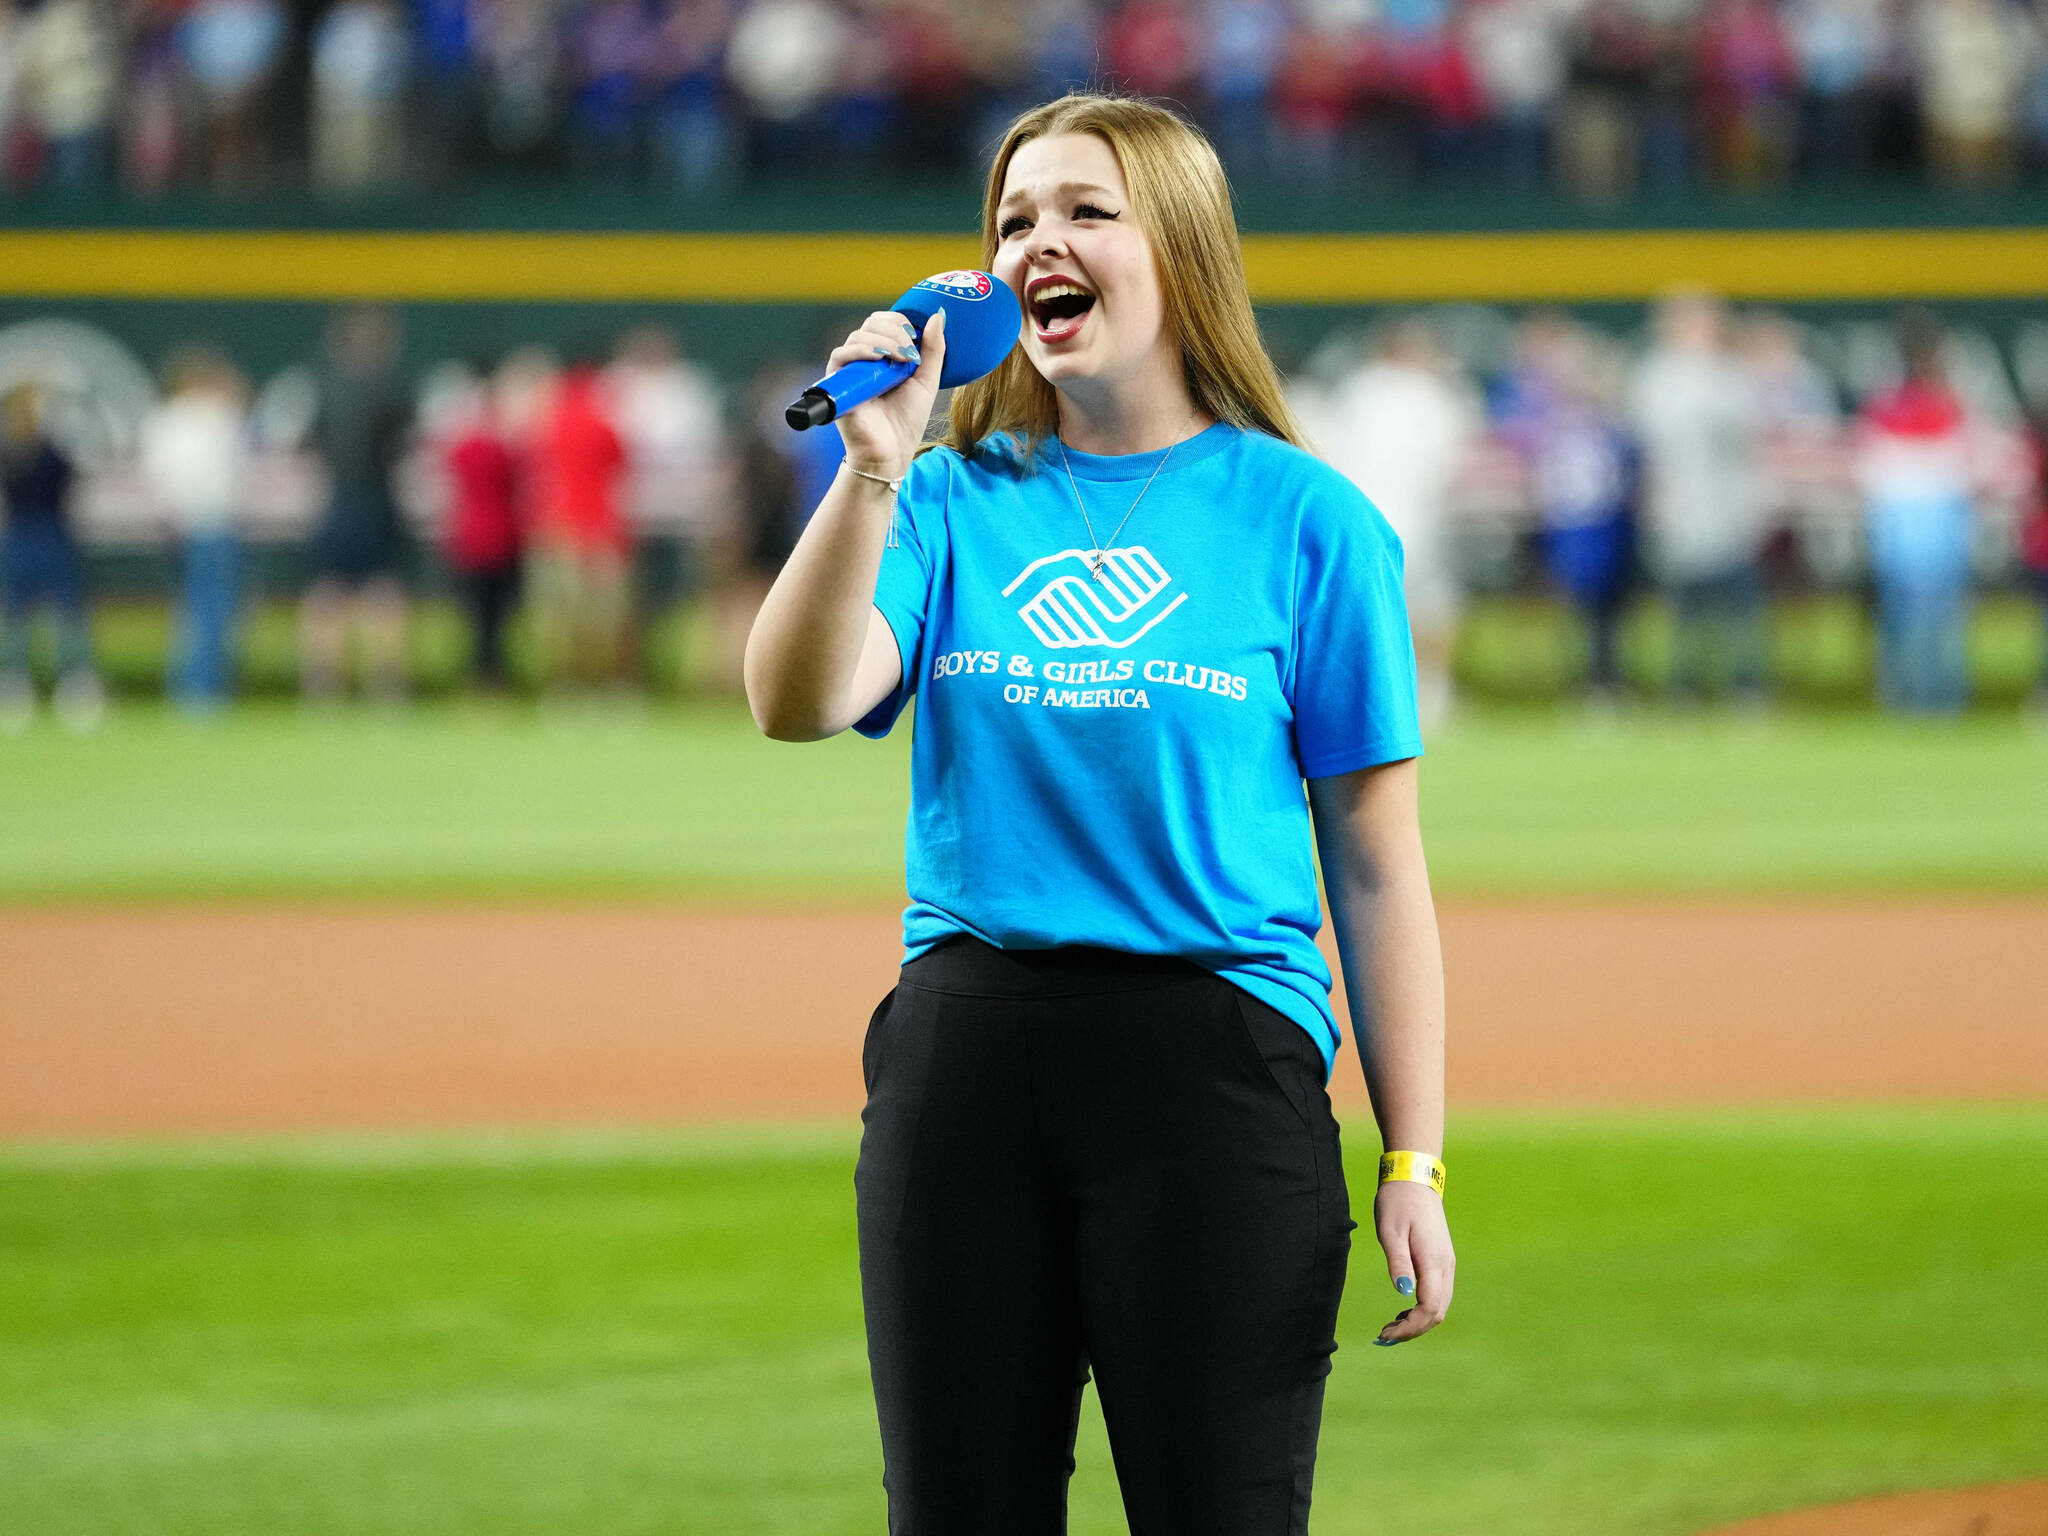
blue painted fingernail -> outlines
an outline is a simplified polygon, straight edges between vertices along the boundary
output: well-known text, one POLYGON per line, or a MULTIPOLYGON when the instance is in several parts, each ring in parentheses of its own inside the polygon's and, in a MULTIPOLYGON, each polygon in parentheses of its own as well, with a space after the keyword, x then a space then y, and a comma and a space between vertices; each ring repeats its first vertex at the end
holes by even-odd
POLYGON ((1394 1280, 1395 1289, 1404 1297, 1412 1297, 1415 1292, 1415 1283, 1412 1277, 1403 1275, 1394 1280))
POLYGON ((1390 1347, 1402 1341, 1386 1337, 1376 1337, 1373 1343, 1377 1346, 1386 1347, 1390 1347))
POLYGON ((906 347, 898 351, 895 355, 899 360, 915 364, 921 361, 921 355, 915 347, 906 347))

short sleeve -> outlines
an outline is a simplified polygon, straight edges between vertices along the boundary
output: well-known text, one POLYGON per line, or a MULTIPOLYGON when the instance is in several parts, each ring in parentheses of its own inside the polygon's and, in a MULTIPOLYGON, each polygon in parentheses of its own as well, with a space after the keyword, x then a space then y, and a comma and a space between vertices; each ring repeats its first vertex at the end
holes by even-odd
POLYGON ((1348 482, 1318 484, 1303 510, 1295 575, 1295 626, 1291 700, 1296 751, 1303 778, 1326 777, 1423 754, 1416 700, 1416 666, 1403 588, 1403 555, 1400 541, 1379 511, 1348 482))
POLYGON ((943 533, 945 506, 951 482, 946 449, 934 449, 914 457, 898 491, 895 511, 897 543, 884 546, 873 605, 888 622, 897 644, 902 669, 896 687, 852 727, 857 733, 877 740, 887 735, 915 691, 923 667, 922 649, 934 568, 933 550, 943 533))

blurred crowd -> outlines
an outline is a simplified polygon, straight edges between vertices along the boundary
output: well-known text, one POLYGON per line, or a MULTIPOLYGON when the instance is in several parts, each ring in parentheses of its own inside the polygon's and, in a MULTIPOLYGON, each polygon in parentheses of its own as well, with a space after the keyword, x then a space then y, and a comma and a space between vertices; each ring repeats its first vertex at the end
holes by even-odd
POLYGON ((201 343, 181 348, 164 367, 161 396, 133 422, 116 421, 57 359, 82 350, 69 330, 43 336, 43 384, 33 354, 6 360, 21 380, 0 391, 0 584, 0 726, 23 724, 38 703, 30 665, 30 622, 44 609, 54 622, 54 704, 65 719, 90 726, 105 704, 89 647, 86 549, 170 546, 178 569, 179 615, 167 691, 195 711, 215 709, 233 692, 233 638, 249 551, 284 546, 297 555, 299 688, 308 699, 336 698, 358 676, 367 695, 392 701, 406 694, 409 609, 423 587, 453 594, 468 612, 472 684, 486 690, 506 687, 508 624, 523 617, 533 674, 559 689, 624 688, 638 673, 633 649, 647 607, 635 579, 637 556, 659 541, 682 548, 689 589, 710 594, 716 621, 708 681, 734 690, 751 618, 838 464, 837 432, 790 433, 781 407, 808 379, 800 365, 768 366, 736 401, 657 324, 632 329, 607 348, 521 347, 498 359, 445 360, 414 382, 400 369, 401 323, 393 311, 365 305, 335 312, 315 361, 285 370, 255 389, 223 351, 201 343))
MULTIPOLYGON (((701 598, 707 619, 699 684, 735 691, 753 615, 839 465, 838 433, 789 431, 781 411, 817 369, 798 360, 764 362, 748 380, 724 381, 694 361, 662 325, 638 325, 608 345, 448 360, 407 377, 396 314, 362 306, 333 313, 316 359, 252 387, 226 355, 207 345, 181 349, 132 428, 87 444, 92 402, 25 381, 0 390, 0 727, 26 724, 38 706, 28 622, 42 608, 56 621, 47 670, 60 716, 90 726, 104 705, 89 638, 86 547, 167 546, 176 556, 179 619, 165 683, 174 697, 201 712, 229 697, 245 555, 256 545, 293 550, 301 690, 310 698, 405 695, 408 610, 423 592, 456 596, 468 612, 473 685, 507 687, 509 632, 520 626, 530 678, 567 691, 629 687, 653 605, 643 578, 653 545, 680 549, 688 575, 668 597, 701 598)), ((1964 638, 1973 600, 1992 588, 2048 593, 2048 326, 2022 329, 2007 352, 1983 333, 1948 330, 1927 311, 1820 332, 1771 310, 1736 311, 1692 292, 1664 300, 1636 338, 1606 333, 1565 312, 1450 308, 1399 314, 1329 336, 1289 374, 1290 398, 1320 453, 1370 495, 1401 536, 1425 718, 1449 705, 1460 621, 1475 594, 1545 596, 1583 618, 1589 692, 1610 699, 1633 687, 1620 657, 1623 617, 1655 597, 1669 617, 1671 656, 1656 685, 1681 699, 1766 696, 1765 611, 1775 597, 1825 591, 1868 601, 1877 626, 1881 699, 1899 711, 1948 714, 1970 700, 1964 638)), ((68 333, 51 344, 66 357, 85 351, 68 333)))
POLYGON ((1235 175, 1387 185, 1463 177, 1605 201, 1706 185, 1740 189, 1916 176, 1966 188, 2048 176, 2048 0, 883 0, 0 0, 0 179, 9 188, 256 191, 303 184, 341 196, 507 175, 599 175, 706 193, 749 179, 823 170, 953 174, 974 170, 1018 109, 1091 81, 1177 101, 1204 123, 1235 175))
POLYGON ((1472 369, 1427 318, 1396 319, 1363 341, 1339 337, 1293 383, 1295 405, 1329 460, 1366 490, 1401 535, 1425 718, 1448 703, 1460 611, 1473 590, 1545 589, 1577 609, 1589 638, 1587 685, 1600 698, 1622 690, 1619 638, 1624 613, 1645 593, 1663 599, 1673 638, 1664 687, 1680 699, 1723 693, 1755 702, 1766 693, 1766 597, 1829 591, 1866 594, 1878 624, 1880 696, 1896 710, 1946 714, 1969 701, 1965 633, 1973 595, 1987 586, 2032 586, 2048 602, 2048 515, 2042 483, 2048 451, 2048 333, 2026 331, 2011 370, 1987 337, 1952 337, 1928 311, 1825 338, 1768 309, 1736 315, 1710 294, 1674 294, 1652 312, 1648 338, 1636 350, 1560 311, 1536 311, 1510 327, 1496 315, 1462 338, 1464 358, 1492 357, 1495 367, 1472 369))

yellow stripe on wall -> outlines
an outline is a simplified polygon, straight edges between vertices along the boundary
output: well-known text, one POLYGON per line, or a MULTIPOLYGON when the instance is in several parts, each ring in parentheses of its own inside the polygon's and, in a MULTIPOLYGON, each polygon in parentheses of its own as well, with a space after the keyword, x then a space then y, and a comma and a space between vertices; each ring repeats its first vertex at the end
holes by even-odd
POLYGON ((1680 286, 1703 286, 1740 299, 2026 298, 2048 293, 2048 230, 1690 231, 1333 237, 1261 236, 1244 242, 1250 283, 1261 302, 1288 303, 1454 300, 1556 301, 1641 300, 1680 286))
POLYGON ((867 301, 879 294, 885 303, 922 275, 974 262, 977 243, 945 236, 797 234, 484 233, 46 232, 0 234, 0 294, 41 297, 474 301, 867 301))
MULTIPOLYGON (((972 238, 899 234, 785 234, 38 231, 0 233, 0 296, 15 298, 302 300, 753 302, 885 302, 918 276, 975 262, 979 250, 972 238)), ((1555 301, 1641 300, 1680 285, 1700 285, 1742 299, 2010 299, 2048 296, 2048 229, 1644 232, 1593 233, 1246 236, 1243 247, 1255 300, 1273 304, 1408 302, 1434 300, 1555 301)))

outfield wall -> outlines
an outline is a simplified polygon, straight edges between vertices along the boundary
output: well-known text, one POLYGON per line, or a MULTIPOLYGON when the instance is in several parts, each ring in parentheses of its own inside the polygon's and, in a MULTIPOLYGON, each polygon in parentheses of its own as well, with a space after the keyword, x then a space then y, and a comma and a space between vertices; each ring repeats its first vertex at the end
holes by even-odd
MULTIPOLYGON (((0 205, 0 325, 55 313, 103 327, 150 362, 194 336, 218 340, 259 373, 302 358, 314 342, 323 305, 372 298, 405 306, 409 356, 418 363, 539 340, 566 347, 606 339, 634 322, 656 317, 674 326, 690 351, 730 378, 770 355, 806 354, 919 274, 977 261, 978 186, 962 183, 853 190, 836 185, 761 189, 723 199, 675 200, 611 187, 488 190, 401 203, 330 205, 302 198, 63 204, 37 199, 0 205)), ((1423 195, 1379 195, 1358 189, 1239 187, 1248 274, 1271 344, 1297 357, 1329 330, 1380 306, 1424 303, 1571 304, 1628 325, 1646 300, 1681 284, 1827 314, 1885 310, 1905 299, 1966 308, 1973 321, 2000 332, 2048 298, 2048 190, 1972 198, 1901 189, 1746 198, 1707 195, 1610 209, 1454 187, 1423 195)))

